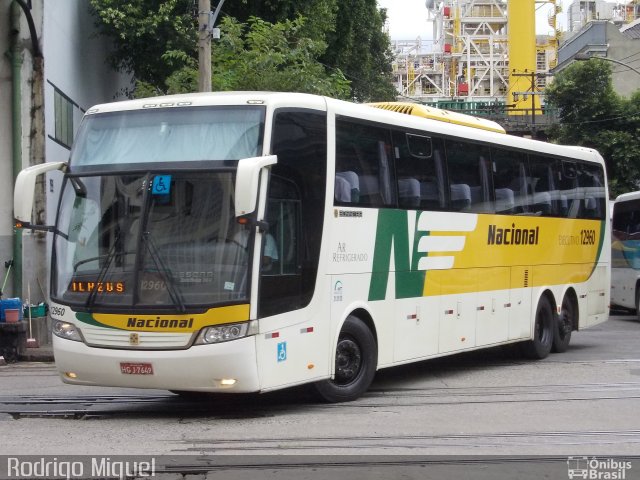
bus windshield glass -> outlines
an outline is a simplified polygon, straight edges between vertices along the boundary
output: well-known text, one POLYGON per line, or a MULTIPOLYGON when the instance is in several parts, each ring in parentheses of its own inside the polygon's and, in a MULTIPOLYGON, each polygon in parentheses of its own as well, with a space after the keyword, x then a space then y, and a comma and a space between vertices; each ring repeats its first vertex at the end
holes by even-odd
POLYGON ((211 171, 79 176, 67 175, 62 196, 54 245, 53 297, 59 302, 86 308, 95 306, 164 309, 183 312, 191 308, 246 301, 249 255, 246 248, 250 240, 247 228, 238 224, 234 216, 234 176, 231 170, 211 171))
POLYGON ((264 107, 244 106, 188 107, 167 108, 94 114, 88 115, 84 118, 71 154, 70 165, 74 167, 101 165, 123 165, 211 160, 235 160, 259 155, 262 147, 261 142, 264 119, 264 107))

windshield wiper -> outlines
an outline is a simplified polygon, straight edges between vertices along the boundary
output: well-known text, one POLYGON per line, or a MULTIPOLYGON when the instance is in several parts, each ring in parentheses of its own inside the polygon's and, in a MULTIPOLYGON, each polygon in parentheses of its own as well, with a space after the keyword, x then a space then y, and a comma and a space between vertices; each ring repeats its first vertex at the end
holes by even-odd
POLYGON ((164 281, 167 286, 167 290, 172 301, 175 306, 178 306, 180 313, 185 313, 186 310, 180 289, 175 284, 173 276, 171 272, 164 262, 151 236, 150 232, 146 231, 142 235, 143 242, 147 249, 153 262, 158 270, 162 275, 164 281))
MULTIPOLYGON (((106 255, 106 259, 104 264, 100 270, 95 284, 99 284, 104 281, 104 277, 105 278, 111 264, 116 255, 118 245, 121 237, 120 230, 118 230, 114 239, 114 241, 110 249, 106 255)), ((89 294, 85 303, 85 308, 90 308, 94 305, 96 297, 98 292, 98 288, 94 288, 89 294)), ((75 268, 82 262, 78 262, 74 267, 75 268)))
POLYGON ((77 197, 86 198, 87 194, 86 186, 84 184, 80 178, 78 177, 69 176, 68 179, 72 186, 77 197))

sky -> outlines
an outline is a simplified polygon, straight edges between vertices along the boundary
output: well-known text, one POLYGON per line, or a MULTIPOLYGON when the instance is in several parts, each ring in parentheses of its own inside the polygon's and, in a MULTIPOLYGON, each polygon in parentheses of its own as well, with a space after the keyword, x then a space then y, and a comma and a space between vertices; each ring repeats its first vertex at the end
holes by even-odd
MULTIPOLYGON (((432 22, 428 18, 428 12, 425 6, 425 0, 377 0, 380 7, 387 8, 389 31, 392 40, 413 40, 419 36, 424 40, 432 40, 431 26, 432 22)), ((548 5, 537 6, 536 30, 538 34, 548 34, 550 29, 547 22, 547 10, 552 7, 548 5)), ((565 16, 561 13, 558 17, 560 27, 567 30, 563 23, 565 16)), ((562 0, 564 11, 571 4, 573 0, 562 0)))

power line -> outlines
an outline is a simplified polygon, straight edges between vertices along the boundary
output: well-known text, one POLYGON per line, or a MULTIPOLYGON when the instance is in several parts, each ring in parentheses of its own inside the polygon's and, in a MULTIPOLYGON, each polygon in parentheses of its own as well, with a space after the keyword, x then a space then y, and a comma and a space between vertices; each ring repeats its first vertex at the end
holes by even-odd
POLYGON ((609 121, 624 119, 636 119, 636 120, 640 119, 640 114, 632 114, 627 116, 625 115, 620 116, 594 120, 587 120, 579 122, 560 122, 560 125, 580 125, 594 123, 611 122, 609 121))

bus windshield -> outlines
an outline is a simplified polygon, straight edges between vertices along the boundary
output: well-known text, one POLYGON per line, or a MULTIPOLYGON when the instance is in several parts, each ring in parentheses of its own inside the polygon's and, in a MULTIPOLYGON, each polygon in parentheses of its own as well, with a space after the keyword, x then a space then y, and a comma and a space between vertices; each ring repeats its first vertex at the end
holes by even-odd
POLYGON ((103 307, 150 308, 184 312, 190 308, 246 301, 249 258, 247 250, 250 235, 236 220, 233 213, 234 173, 228 171, 212 171, 100 175, 86 176, 70 175, 66 178, 61 201, 54 247, 53 297, 62 303, 88 308, 97 304, 103 307))
POLYGON ((186 107, 113 112, 87 115, 83 121, 71 154, 70 165, 74 167, 101 165, 125 165, 162 162, 181 162, 211 160, 234 160, 257 156, 261 151, 262 128, 264 121, 264 107, 244 106, 186 107))

